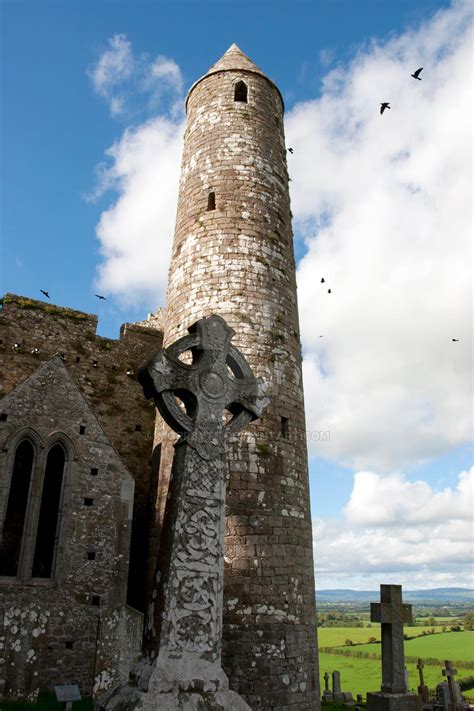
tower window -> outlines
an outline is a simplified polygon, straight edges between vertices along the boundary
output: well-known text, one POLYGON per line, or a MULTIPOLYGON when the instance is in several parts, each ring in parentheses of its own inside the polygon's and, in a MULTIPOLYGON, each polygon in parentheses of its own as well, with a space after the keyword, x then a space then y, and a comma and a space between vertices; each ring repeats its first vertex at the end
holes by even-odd
POLYGON ((85 506, 93 506, 93 498, 85 497, 83 501, 85 506))
POLYGON ((84 425, 80 425, 79 430, 79 434, 84 435, 86 430, 86 427, 84 425))
POLYGON ((96 559, 96 555, 95 551, 89 551, 87 554, 87 559, 90 561, 92 561, 96 559))
POLYGON ((240 81, 235 84, 234 91, 234 101, 242 102, 247 103, 247 86, 244 81, 240 81))
POLYGON ((100 470, 96 467, 94 467, 90 469, 90 475, 95 476, 97 476, 99 471, 100 470))
POLYGON ((289 437, 289 418, 285 417, 281 417, 281 436, 286 439, 290 438, 289 437))
POLYGON ((8 414, 6 413, 0 413, 0 421, 5 422, 7 420, 8 414))
POLYGON ((101 600, 100 596, 96 595, 93 595, 91 599, 91 604, 94 606, 100 606, 100 602, 101 600))
POLYGON ((58 527, 65 458, 65 453, 61 445, 57 444, 49 451, 46 464, 41 502, 32 572, 32 577, 48 578, 52 575, 53 561, 58 527))
POLYGON ((211 192, 208 194, 208 198, 207 211, 212 211, 216 209, 215 194, 215 192, 211 192))
POLYGON ((18 570, 23 533, 34 458, 34 452, 33 447, 27 439, 17 446, 13 467, 10 489, 0 550, 0 575, 7 576, 16 576, 18 570))

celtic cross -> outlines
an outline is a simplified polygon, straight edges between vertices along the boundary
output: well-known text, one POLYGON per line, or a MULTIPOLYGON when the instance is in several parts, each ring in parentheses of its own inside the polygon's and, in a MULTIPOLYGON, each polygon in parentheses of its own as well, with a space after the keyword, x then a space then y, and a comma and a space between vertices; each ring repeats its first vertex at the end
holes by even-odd
POLYGON ((200 320, 188 329, 189 334, 157 354, 141 369, 139 378, 147 397, 153 397, 161 415, 170 427, 181 435, 176 445, 160 550, 160 560, 153 606, 160 621, 158 633, 158 655, 172 660, 191 659, 220 664, 222 627, 225 491, 224 455, 228 436, 236 433, 261 416, 269 401, 265 396, 263 382, 255 378, 245 358, 231 343, 234 332, 220 316, 211 316, 200 320), (185 352, 190 354, 191 363, 182 358, 185 352))
POLYGON ((402 604, 402 588, 398 585, 380 585, 381 603, 371 603, 371 621, 381 623, 382 656, 382 692, 396 694, 407 693, 404 662, 404 646, 403 623, 412 621, 411 605, 402 604))

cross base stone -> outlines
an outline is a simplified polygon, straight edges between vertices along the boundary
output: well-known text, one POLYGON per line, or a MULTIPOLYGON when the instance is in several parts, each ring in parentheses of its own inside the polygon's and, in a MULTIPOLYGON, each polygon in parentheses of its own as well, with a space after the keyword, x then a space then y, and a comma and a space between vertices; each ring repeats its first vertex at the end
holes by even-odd
POLYGON ((398 694, 378 692, 367 693, 367 711, 422 711, 421 698, 417 694, 411 693, 402 693, 398 694))
POLYGON ((159 656, 155 662, 142 661, 131 675, 129 684, 118 687, 108 693, 94 705, 94 711, 156 711, 160 709, 164 711, 235 711, 251 711, 250 707, 236 692, 229 689, 227 677, 220 666, 198 658, 194 654, 184 655, 178 659, 172 659, 159 656))
POLYGON ((417 687, 418 695, 420 695, 423 703, 427 703, 429 700, 429 690, 427 686, 425 685, 421 685, 417 687))

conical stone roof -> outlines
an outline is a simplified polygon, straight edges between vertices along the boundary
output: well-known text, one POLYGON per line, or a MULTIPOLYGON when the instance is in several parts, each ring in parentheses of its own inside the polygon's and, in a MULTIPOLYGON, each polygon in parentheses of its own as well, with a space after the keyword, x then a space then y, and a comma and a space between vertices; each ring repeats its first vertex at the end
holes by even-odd
POLYGON ((233 43, 222 57, 208 70, 208 74, 228 70, 243 70, 255 72, 265 76, 261 69, 257 67, 251 59, 245 55, 235 43, 233 43))
POLYGON ((256 66, 252 60, 243 53, 237 45, 233 43, 221 58, 213 65, 209 68, 208 72, 194 83, 189 90, 186 100, 186 109, 189 97, 194 88, 209 76, 222 71, 245 71, 258 74, 263 77, 275 88, 279 95, 284 108, 283 99, 279 90, 272 80, 268 78, 260 68, 256 66))

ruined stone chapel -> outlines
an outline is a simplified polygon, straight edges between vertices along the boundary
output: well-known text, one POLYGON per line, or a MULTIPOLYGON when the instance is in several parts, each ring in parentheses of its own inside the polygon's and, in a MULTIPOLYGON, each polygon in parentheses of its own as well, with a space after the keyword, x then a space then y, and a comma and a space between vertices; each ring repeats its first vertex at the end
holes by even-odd
MULTIPOLYGON (((13 294, 5 294, 0 315, 0 532, 0 698, 35 699, 37 692, 62 684, 79 684, 82 695, 96 698, 127 679, 132 666, 143 653, 153 656, 159 620, 154 590, 176 436, 145 398, 137 376, 141 363, 154 352, 175 342, 200 318, 220 315, 235 332, 233 343, 246 358, 254 374, 265 382, 270 403, 262 417, 235 437, 226 454, 226 495, 222 664, 231 686, 253 710, 319 708, 315 595, 300 343, 282 97, 277 86, 234 44, 191 88, 186 99, 187 120, 166 308, 140 323, 123 325, 118 341, 96 336, 96 316, 13 294)), ((196 520, 196 530, 206 526, 205 516, 196 520)))

